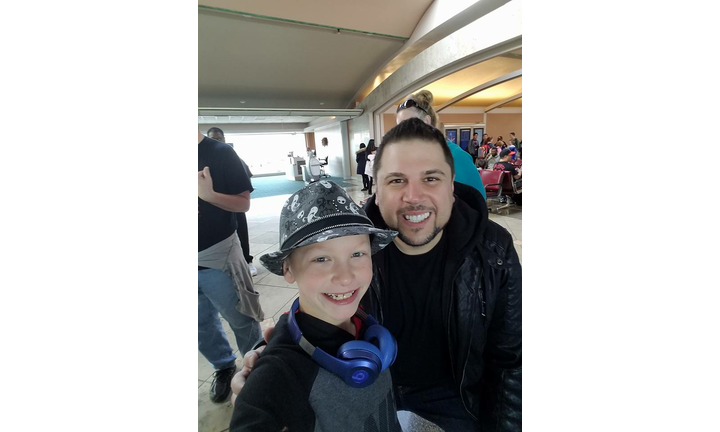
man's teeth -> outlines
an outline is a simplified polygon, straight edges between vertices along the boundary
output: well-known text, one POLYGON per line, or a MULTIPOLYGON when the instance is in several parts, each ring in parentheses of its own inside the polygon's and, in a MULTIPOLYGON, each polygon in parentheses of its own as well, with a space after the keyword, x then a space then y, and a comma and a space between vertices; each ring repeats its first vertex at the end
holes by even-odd
POLYGON ((409 221, 416 223, 420 222, 428 218, 430 214, 429 212, 419 215, 404 215, 404 218, 409 221))
POLYGON ((344 294, 335 295, 337 294, 331 294, 325 293, 325 295, 333 299, 334 300, 343 300, 351 297, 355 292, 356 291, 351 291, 351 292, 344 294))

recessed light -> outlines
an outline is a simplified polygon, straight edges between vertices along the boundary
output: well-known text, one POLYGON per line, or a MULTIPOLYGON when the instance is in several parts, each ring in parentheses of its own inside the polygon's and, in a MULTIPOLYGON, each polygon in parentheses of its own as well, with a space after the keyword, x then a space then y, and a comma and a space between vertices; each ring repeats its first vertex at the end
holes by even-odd
POLYGON ((246 102, 243 100, 241 100, 240 103, 243 104, 246 102))
POLYGON ((320 105, 324 105, 324 102, 320 102, 320 105))

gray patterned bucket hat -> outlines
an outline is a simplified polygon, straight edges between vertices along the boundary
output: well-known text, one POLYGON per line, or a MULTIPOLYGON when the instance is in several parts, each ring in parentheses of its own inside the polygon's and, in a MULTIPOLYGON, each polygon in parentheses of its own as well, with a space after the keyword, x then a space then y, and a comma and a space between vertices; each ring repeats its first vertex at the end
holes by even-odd
POLYGON ((347 236, 365 234, 370 234, 372 255, 392 242, 398 232, 376 228, 362 209, 356 205, 343 188, 331 181, 322 180, 310 184, 289 197, 281 211, 279 230, 279 240, 280 250, 261 256, 259 261, 271 272, 278 275, 283 275, 282 264, 294 249, 327 240, 347 236))

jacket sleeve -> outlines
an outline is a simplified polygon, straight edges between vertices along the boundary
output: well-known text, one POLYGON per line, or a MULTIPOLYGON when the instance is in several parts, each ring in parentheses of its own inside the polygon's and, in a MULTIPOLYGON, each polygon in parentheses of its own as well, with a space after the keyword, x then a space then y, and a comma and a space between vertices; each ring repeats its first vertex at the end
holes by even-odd
POLYGON ((303 385, 290 367, 280 358, 273 356, 266 356, 260 358, 249 376, 245 385, 236 400, 230 426, 230 432, 243 431, 280 431, 284 430, 299 431, 314 431, 315 419, 314 412, 309 403, 309 393, 303 389, 303 385))
POLYGON ((490 422, 486 426, 487 430, 500 431, 520 431, 522 423, 522 315, 522 281, 521 266, 511 238, 505 243, 506 253, 502 259, 504 270, 501 279, 491 324, 488 331, 487 342, 484 353, 485 369, 483 374, 482 399, 491 403, 483 404, 483 422, 490 422))

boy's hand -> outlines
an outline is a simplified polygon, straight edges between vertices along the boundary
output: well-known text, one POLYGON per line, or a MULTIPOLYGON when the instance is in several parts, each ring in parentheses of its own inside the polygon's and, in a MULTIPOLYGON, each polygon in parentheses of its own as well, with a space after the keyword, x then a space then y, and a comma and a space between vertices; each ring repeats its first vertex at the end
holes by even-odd
MULTIPOLYGON (((231 388, 232 392, 231 399, 231 403, 234 407, 237 396, 240 392, 245 384, 248 377, 258 358, 260 353, 264 350, 266 346, 262 346, 254 350, 249 351, 244 355, 243 362, 243 367, 240 372, 236 373, 236 374, 231 381, 231 388)), ((268 342, 275 327, 268 327, 263 333, 263 337, 266 342, 268 342)))

